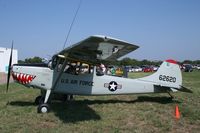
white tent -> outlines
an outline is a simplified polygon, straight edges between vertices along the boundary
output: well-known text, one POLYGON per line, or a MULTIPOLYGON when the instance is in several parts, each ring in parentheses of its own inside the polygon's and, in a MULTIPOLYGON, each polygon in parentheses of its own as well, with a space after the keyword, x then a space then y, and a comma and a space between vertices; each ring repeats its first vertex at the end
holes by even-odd
MULTIPOLYGON (((8 68, 10 56, 11 50, 10 48, 6 48, 0 47, 0 72, 8 73, 6 72, 8 72, 8 68)), ((12 62, 12 64, 16 64, 18 61, 18 51, 15 49, 13 49, 12 62)))

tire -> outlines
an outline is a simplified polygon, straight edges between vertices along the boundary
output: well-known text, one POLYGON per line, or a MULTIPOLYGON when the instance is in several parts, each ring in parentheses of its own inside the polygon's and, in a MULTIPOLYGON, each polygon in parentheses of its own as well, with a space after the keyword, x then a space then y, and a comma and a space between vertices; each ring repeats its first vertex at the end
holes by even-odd
POLYGON ((64 100, 63 98, 63 102, 71 101, 75 98, 74 97, 73 95, 65 95, 64 100))
POLYGON ((71 102, 74 98, 74 96, 73 95, 69 95, 69 99, 71 102))
POLYGON ((48 113, 50 110, 50 108, 48 104, 40 104, 38 107, 38 108, 37 112, 40 113, 48 113))
POLYGON ((35 99, 35 104, 38 105, 43 103, 44 101, 44 97, 40 96, 37 96, 35 99))

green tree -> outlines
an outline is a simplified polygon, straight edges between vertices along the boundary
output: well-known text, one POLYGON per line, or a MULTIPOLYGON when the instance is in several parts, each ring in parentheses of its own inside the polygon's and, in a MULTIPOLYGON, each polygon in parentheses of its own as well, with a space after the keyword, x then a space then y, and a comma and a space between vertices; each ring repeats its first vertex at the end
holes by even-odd
POLYGON ((42 58, 36 56, 36 57, 31 58, 27 58, 25 59, 25 63, 42 63, 42 58))
POLYGON ((24 63, 26 62, 22 60, 18 60, 19 65, 20 64, 24 63))
POLYGON ((195 64, 196 66, 196 64, 200 64, 200 60, 196 60, 192 62, 195 64))
POLYGON ((127 57, 123 59, 120 61, 121 66, 122 65, 125 66, 129 65, 133 65, 134 64, 133 60, 127 57))
POLYGON ((183 64, 193 64, 193 61, 189 60, 185 60, 184 59, 183 64))

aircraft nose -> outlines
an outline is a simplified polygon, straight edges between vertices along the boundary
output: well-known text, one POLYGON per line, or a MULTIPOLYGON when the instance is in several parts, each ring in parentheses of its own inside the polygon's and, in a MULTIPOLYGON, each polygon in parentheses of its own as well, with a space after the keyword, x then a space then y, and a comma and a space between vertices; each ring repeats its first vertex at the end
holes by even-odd
POLYGON ((15 79, 15 81, 20 83, 23 84, 28 84, 33 81, 36 76, 31 74, 25 73, 23 71, 22 66, 17 65, 13 65, 12 70, 12 76, 14 81, 15 79))
POLYGON ((15 80, 16 82, 17 78, 17 70, 20 69, 16 66, 14 65, 16 64, 12 65, 10 70, 11 70, 13 80, 15 80))

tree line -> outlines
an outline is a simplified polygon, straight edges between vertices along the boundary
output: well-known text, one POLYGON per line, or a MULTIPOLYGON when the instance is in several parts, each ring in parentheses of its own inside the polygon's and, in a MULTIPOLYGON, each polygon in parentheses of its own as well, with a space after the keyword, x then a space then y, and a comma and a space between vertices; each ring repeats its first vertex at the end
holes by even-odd
POLYGON ((24 60, 18 60, 19 65, 20 64, 27 63, 43 63, 43 59, 39 57, 36 56, 32 58, 27 58, 24 60))
MULTIPOLYGON (((113 65, 128 66, 135 66, 150 65, 159 65, 163 62, 161 61, 151 61, 146 59, 142 60, 133 59, 128 57, 122 59, 121 60, 115 61, 103 61, 102 63, 109 65, 113 65)), ((18 63, 43 63, 44 60, 42 60, 44 59, 37 56, 36 56, 32 58, 27 58, 24 60, 19 60, 18 63)), ((193 60, 195 61, 189 60, 185 60, 181 62, 178 63, 181 64, 191 64, 193 65, 200 64, 200 60, 193 60)))

